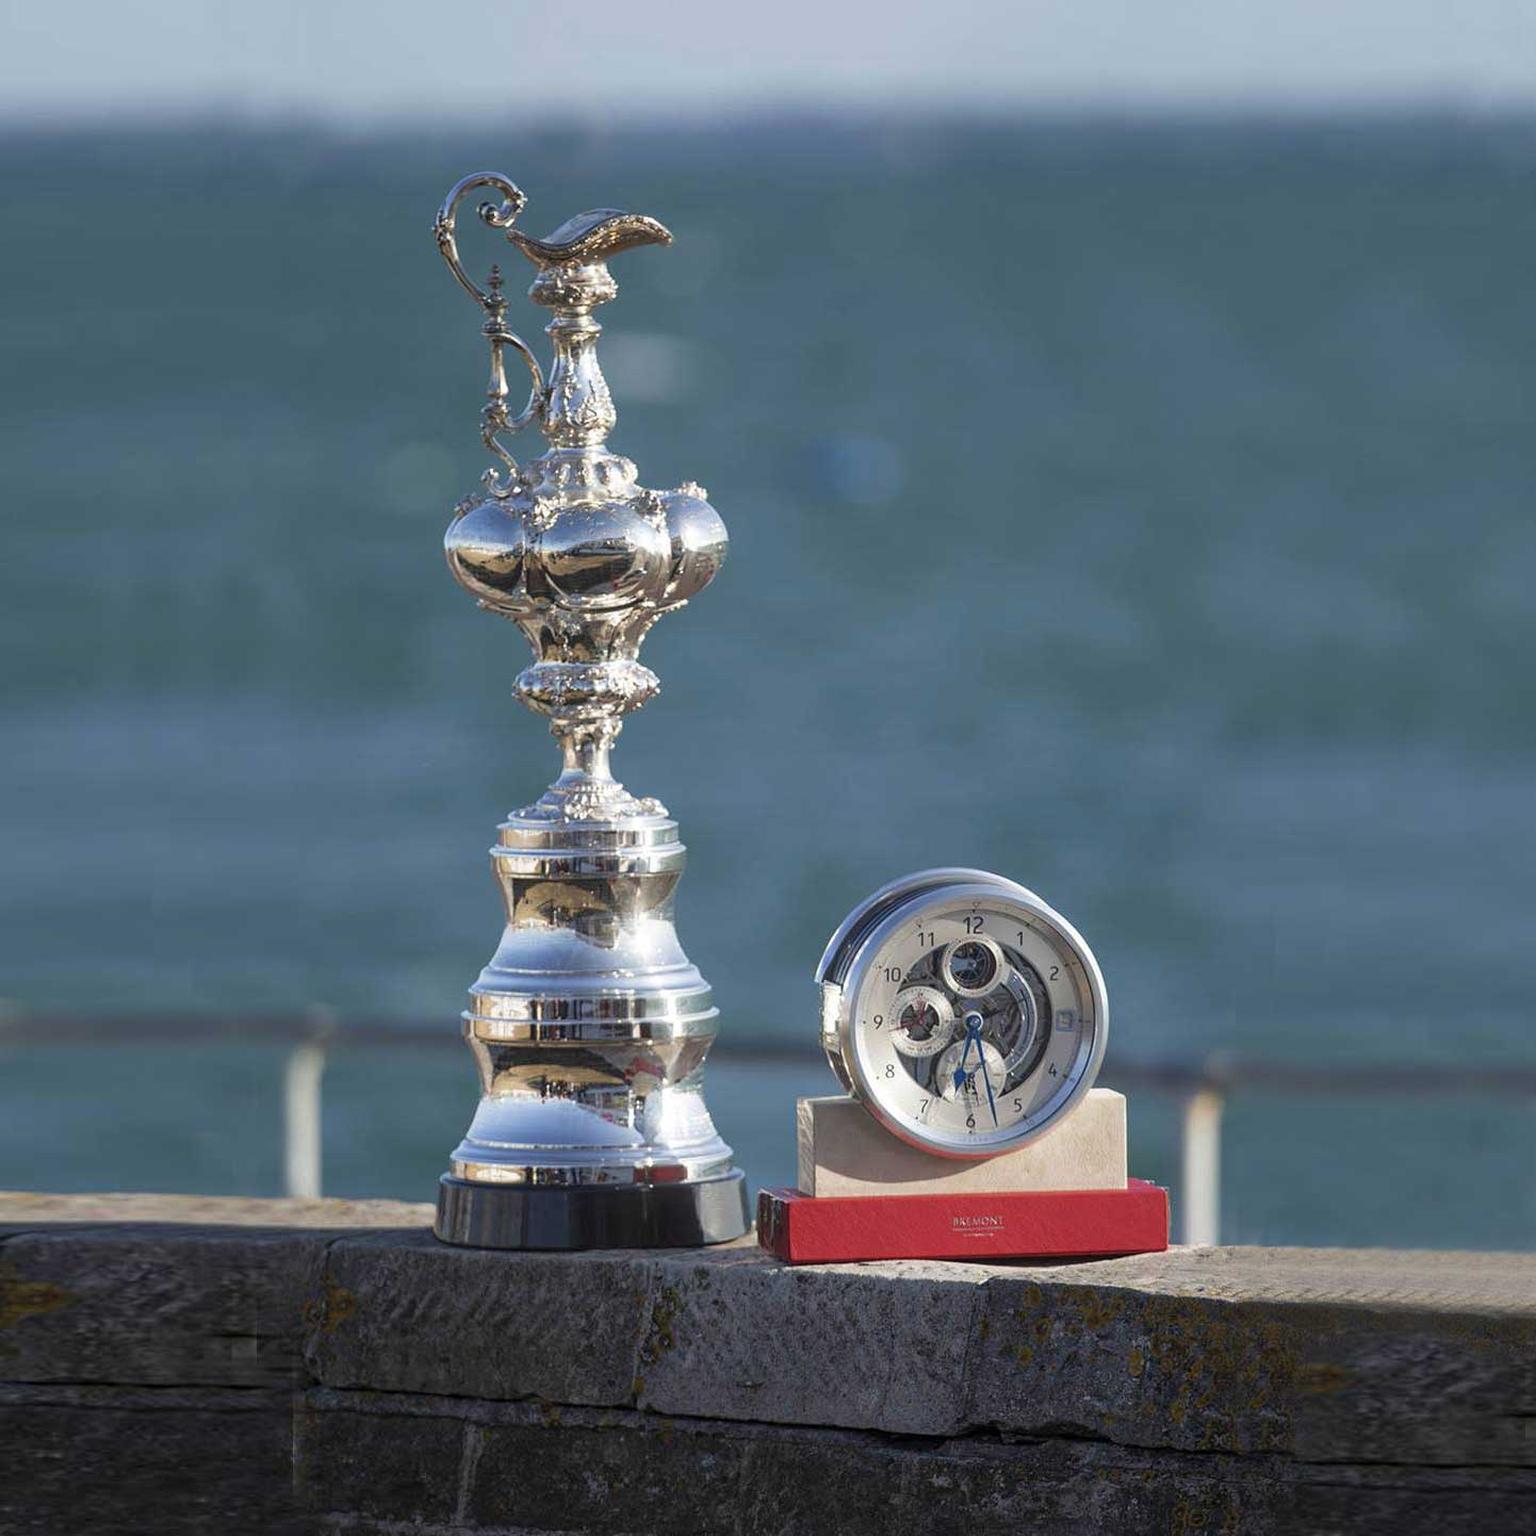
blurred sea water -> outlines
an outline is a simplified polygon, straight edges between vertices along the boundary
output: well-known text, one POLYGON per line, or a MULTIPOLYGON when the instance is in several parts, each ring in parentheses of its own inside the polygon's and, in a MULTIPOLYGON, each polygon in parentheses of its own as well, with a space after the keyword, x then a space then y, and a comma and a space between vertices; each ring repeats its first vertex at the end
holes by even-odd
MULTIPOLYGON (((468 168, 503 167, 526 188, 536 233, 581 208, 618 202, 664 219, 678 243, 621 257, 603 352, 621 416, 613 441, 655 486, 702 480, 731 527, 732 558, 718 583, 646 642, 664 694, 628 724, 615 761, 629 786, 667 800, 691 848, 679 929, 724 1010, 710 1102, 758 1182, 790 1180, 793 1096, 833 1086, 815 1051, 811 966, 840 915, 878 882, 926 864, 981 864, 1025 882, 1074 919, 1102 959, 1114 1006, 1109 1062, 1240 1054, 1309 1062, 1536 1063, 1536 703, 1536 438, 1530 424, 1536 369, 1536 123, 1146 124, 789 123, 673 130, 527 130, 346 138, 301 131, 135 130, 0 139, 0 285, 3 704, 0 994, 23 1009, 297 1011, 442 1022, 444 1050, 337 1054, 327 1075, 327 1187, 426 1199, 474 1099, 455 1015, 499 928, 484 852, 499 814, 534 797, 555 771, 554 745, 508 695, 526 650, 451 584, 437 549, 449 509, 481 472, 479 319, 440 267, 427 226, 442 191, 468 168), (803 1066, 733 1065, 731 1047, 760 1040, 804 1043, 803 1066)), ((1458 1098, 1312 1102, 1248 1095, 1232 1104, 1225 1143, 1224 1232, 1234 1240, 1531 1247, 1536 1240, 1536 1118, 1531 1105, 1458 1098)), ((276 1191, 279 1055, 217 1046, 0 1050, 0 1186, 276 1191)), ((1136 1171, 1174 1181, 1176 1106, 1140 1095, 1131 1102, 1136 1171)))

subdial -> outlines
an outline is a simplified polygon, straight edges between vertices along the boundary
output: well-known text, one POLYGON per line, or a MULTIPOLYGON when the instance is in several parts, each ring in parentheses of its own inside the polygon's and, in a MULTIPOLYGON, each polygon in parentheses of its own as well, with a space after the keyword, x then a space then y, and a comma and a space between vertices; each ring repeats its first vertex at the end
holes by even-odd
POLYGON ((935 1087, 945 1100, 987 1100, 987 1087, 980 1076, 983 1069, 995 1095, 1002 1090, 1006 1075, 1004 1058, 997 1047, 986 1041, 962 1041, 949 1048, 939 1060, 935 1077, 935 1087))
POLYGON ((926 1058, 942 1050, 955 1033, 955 1018, 952 1004, 942 992, 927 986, 912 986, 899 993, 892 1004, 893 1018, 892 1043, 898 1052, 908 1057, 926 1058))
POLYGON ((977 997, 985 995, 995 987, 1004 968, 1004 960, 999 946, 989 938, 973 937, 956 941, 946 948, 940 961, 940 976, 948 988, 961 997, 977 997))

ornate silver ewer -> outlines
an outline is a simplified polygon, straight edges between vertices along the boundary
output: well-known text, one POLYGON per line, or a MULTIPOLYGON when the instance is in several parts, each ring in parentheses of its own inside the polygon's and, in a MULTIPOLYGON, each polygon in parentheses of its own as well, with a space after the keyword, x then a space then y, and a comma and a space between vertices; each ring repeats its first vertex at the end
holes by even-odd
POLYGON ((515 228, 525 195, 503 175, 481 172, 458 182, 436 216, 436 242, 459 284, 482 307, 492 366, 481 436, 503 466, 457 508, 444 540, 452 574, 485 608, 516 623, 535 657, 516 680, 516 696, 547 719, 564 755, 563 771, 539 800, 507 817, 491 855, 508 919, 497 953, 471 989, 464 1027, 483 1082, 479 1107, 440 1184, 436 1234, 451 1243, 516 1248, 689 1245, 729 1240, 748 1229, 745 1185, 703 1102, 702 1065, 718 1028, 709 986, 683 952, 673 926, 673 900, 686 855, 675 824, 659 801, 632 796, 610 773, 609 754, 625 715, 655 694, 659 680, 637 657, 650 626, 710 583, 726 556, 727 530, 697 484, 656 492, 639 487, 634 464, 605 446, 617 415, 596 357, 596 308, 618 293, 606 260, 632 247, 672 240, 655 219, 606 209, 578 215, 540 241, 515 228), (531 349, 507 328, 500 270, 480 289, 461 265, 455 239, 458 204, 477 187, 500 194, 477 210, 536 270, 529 297, 552 312, 553 361, 547 382, 531 349), (533 380, 526 407, 509 415, 505 349, 519 353, 533 380), (549 446, 521 467, 500 441, 536 420, 549 446))

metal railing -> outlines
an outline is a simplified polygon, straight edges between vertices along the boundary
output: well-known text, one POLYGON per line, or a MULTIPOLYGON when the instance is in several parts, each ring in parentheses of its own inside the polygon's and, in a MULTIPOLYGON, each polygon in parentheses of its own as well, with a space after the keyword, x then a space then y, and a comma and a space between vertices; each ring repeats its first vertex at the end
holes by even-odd
MULTIPOLYGON (((1210 1246, 1220 1241, 1221 1131, 1226 1102, 1233 1094, 1248 1091, 1299 1097, 1466 1096, 1536 1099, 1536 1066, 1465 1067, 1445 1064, 1344 1064, 1316 1067, 1221 1054, 1197 1063, 1116 1060, 1101 1075, 1104 1085, 1170 1095, 1181 1100, 1179 1201, 1183 1242, 1210 1246)), ((300 1014, 232 1015, 108 1016, 20 1012, 0 1013, 0 1047, 30 1045, 225 1043, 287 1045, 283 1081, 285 1193, 296 1198, 318 1198, 322 1188, 322 1082, 330 1050, 360 1046, 462 1048, 460 1033, 446 1022, 428 1025, 367 1020, 340 1022, 330 1010, 317 1007, 300 1014)), ((795 1044, 746 1046, 728 1042, 710 1058, 723 1064, 820 1067, 820 1053, 795 1044)))

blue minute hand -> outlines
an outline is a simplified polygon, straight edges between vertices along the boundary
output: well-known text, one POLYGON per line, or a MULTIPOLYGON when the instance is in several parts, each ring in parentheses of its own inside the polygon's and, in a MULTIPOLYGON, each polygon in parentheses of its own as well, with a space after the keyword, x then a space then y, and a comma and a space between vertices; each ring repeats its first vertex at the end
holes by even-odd
POLYGON ((976 1013, 967 1014, 965 1022, 967 1030, 966 1047, 967 1053, 973 1040, 976 1046, 980 1072, 986 1088, 989 1107, 994 1126, 999 1125, 995 1104, 995 1098, 990 1082, 990 1076, 981 1039, 982 1017, 976 1013))
MULTIPOLYGON (((994 1094, 990 1082, 990 1077, 987 1064, 984 1055, 982 1055, 980 1071, 987 1089, 987 1095, 990 1113, 995 1127, 999 1124, 996 1110, 994 1094)), ((980 1055, 980 1047, 978 1042, 978 1051, 980 1055)))

